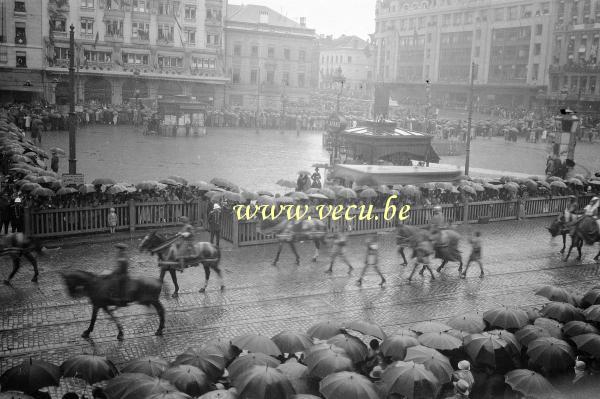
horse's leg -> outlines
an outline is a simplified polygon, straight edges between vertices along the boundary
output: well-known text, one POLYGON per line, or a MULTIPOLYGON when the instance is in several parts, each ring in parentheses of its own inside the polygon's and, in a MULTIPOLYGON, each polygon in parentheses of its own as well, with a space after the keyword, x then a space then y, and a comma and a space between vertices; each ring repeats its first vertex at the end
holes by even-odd
POLYGON ((313 262, 316 262, 319 255, 320 243, 320 241, 318 240, 314 240, 315 247, 315 251, 314 255, 312 259, 313 262))
POLYGON ((443 259, 443 261, 439 267, 438 266, 437 271, 439 274, 447 263, 448 261, 445 259, 443 259))
POLYGON ((208 265, 204 264, 203 265, 203 266, 205 274, 205 283, 203 287, 198 291, 201 293, 205 293, 206 291, 206 290, 210 276, 210 268, 208 265))
POLYGON ((37 282, 39 273, 38 271, 37 260, 31 253, 24 253, 23 257, 24 256, 32 265, 34 270, 34 275, 31 281, 33 282, 37 282))
POLYGON ((408 279, 408 281, 411 281, 414 274, 419 266, 419 263, 417 262, 415 262, 415 264, 411 273, 408 279))
POLYGON ((156 301, 151 303, 152 305, 156 310, 159 316, 159 326, 156 332, 155 333, 156 336, 162 336, 165 322, 165 313, 163 305, 162 305, 158 299, 156 301))
POLYGON ((564 233, 562 234, 563 246, 560 252, 562 254, 564 254, 564 252, 566 248, 566 235, 568 234, 564 233))
POLYGON ((403 261, 402 266, 407 266, 408 264, 407 260, 405 256, 404 249, 404 247, 399 247, 399 253, 401 254, 403 261))
POLYGON ((571 243, 567 252, 567 254, 564 259, 565 262, 569 260, 568 259, 570 255, 573 248, 574 247, 578 245, 575 238, 572 238, 571 243))
POLYGON ((296 265, 299 266, 300 264, 300 258, 295 246, 294 242, 292 241, 289 242, 289 243, 293 253, 295 255, 296 261, 296 265))
POLYGON ((118 331, 117 340, 121 341, 122 339, 123 341, 123 331, 122 326, 111 310, 107 307, 106 306, 102 308, 109 316, 113 322, 117 325, 118 331))
POLYGON ((582 257, 582 250, 581 252, 583 245, 583 240, 579 240, 577 248, 578 252, 578 256, 577 261, 580 261, 582 257))
POLYGON ((216 273, 218 278, 221 291, 225 291, 225 287, 222 272, 219 266, 219 263, 217 262, 213 265, 213 269, 216 273))
POLYGON ((458 260, 459 264, 459 270, 458 268, 459 276, 462 272, 463 268, 463 264, 462 257, 458 260))
POLYGON ((166 273, 167 269, 165 267, 161 267, 160 270, 159 280, 160 280, 162 284, 164 281, 164 277, 166 273))
POLYGON ((91 317, 90 324, 87 330, 84 331, 81 336, 83 338, 89 338, 90 334, 93 330, 96 320, 99 308, 95 306, 93 306, 92 316, 91 317))
POLYGON ((13 269, 8 278, 9 279, 4 280, 4 284, 6 285, 10 285, 10 282, 12 278, 13 278, 20 268, 20 258, 18 257, 14 257, 13 260, 13 269))
POLYGON ((177 298, 178 296, 179 287, 178 285, 176 273, 176 270, 172 269, 169 269, 169 273, 172 279, 175 289, 174 293, 172 294, 172 298, 177 298))
POLYGON ((274 266, 276 266, 280 256, 283 246, 283 241, 280 241, 278 247, 278 248, 275 259, 272 264, 274 266))
POLYGON ((600 259, 600 249, 598 253, 594 258, 594 260, 597 261, 600 259))

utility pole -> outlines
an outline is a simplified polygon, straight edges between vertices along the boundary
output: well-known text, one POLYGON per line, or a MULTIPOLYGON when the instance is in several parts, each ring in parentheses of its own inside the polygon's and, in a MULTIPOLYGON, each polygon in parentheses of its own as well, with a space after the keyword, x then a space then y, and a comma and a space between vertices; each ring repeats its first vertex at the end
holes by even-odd
POLYGON ((75 82, 75 51, 74 26, 70 25, 70 45, 69 78, 70 85, 69 89, 69 165, 69 174, 76 174, 76 134, 77 124, 75 110, 75 93, 76 89, 75 82))
POLYGON ((430 127, 429 115, 431 104, 431 92, 430 81, 426 79, 425 84, 426 82, 426 88, 425 86, 426 92, 427 102, 425 110, 425 121, 426 125, 425 132, 429 134, 429 125, 430 127))
POLYGON ((258 66, 257 75, 257 101, 256 116, 255 121, 256 133, 260 133, 259 123, 260 105, 260 96, 261 76, 260 65, 258 66))
POLYGON ((471 132, 472 120, 473 108, 474 86, 474 82, 477 71, 477 67, 475 63, 476 62, 472 62, 471 69, 471 74, 469 96, 468 121, 467 130, 466 156, 465 165, 465 175, 469 175, 470 152, 471 132))

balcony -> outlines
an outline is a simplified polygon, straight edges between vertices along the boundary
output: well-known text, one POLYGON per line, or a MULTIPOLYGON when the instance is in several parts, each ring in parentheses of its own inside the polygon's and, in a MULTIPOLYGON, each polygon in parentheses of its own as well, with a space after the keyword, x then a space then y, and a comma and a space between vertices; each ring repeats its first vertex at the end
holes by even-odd
POLYGON ((585 73, 600 74, 600 65, 596 64, 587 64, 571 63, 573 64, 559 65, 549 65, 549 73, 585 73))
POLYGON ((80 38, 84 40, 88 40, 90 41, 95 40, 95 38, 94 33, 89 33, 81 32, 80 34, 80 38))
POLYGON ((222 25, 222 20, 218 18, 212 17, 210 18, 206 18, 205 20, 205 24, 214 26, 218 26, 222 25))
POLYGON ((174 42, 173 36, 171 35, 167 35, 169 36, 159 36, 157 39, 157 44, 160 45, 172 45, 174 42))
POLYGON ((123 42, 123 35, 121 32, 118 32, 114 33, 105 33, 104 37, 104 41, 109 42, 123 42))
POLYGON ((118 8, 114 7, 116 8, 105 9, 104 12, 104 19, 123 19, 125 15, 125 11, 122 9, 118 8))

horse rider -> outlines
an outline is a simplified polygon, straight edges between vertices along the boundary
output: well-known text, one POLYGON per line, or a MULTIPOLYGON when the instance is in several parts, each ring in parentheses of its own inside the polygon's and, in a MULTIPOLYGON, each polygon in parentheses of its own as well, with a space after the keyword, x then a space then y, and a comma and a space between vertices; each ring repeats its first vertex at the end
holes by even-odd
POLYGON ((600 230, 600 219, 597 217, 599 216, 600 198, 596 196, 592 198, 589 204, 584 208, 584 212, 586 216, 590 216, 594 218, 595 219, 598 226, 599 232, 600 230))
POLYGON ((569 202, 567 206, 564 211, 563 217, 565 224, 569 224, 575 221, 578 205, 577 200, 575 196, 571 195, 570 197, 569 195, 569 202))
POLYGON ((179 219, 183 224, 182 228, 177 234, 177 236, 183 238, 183 242, 179 245, 177 257, 182 262, 187 259, 194 258, 196 255, 194 245, 194 227, 190 223, 188 217, 184 216, 179 219))
POLYGON ((126 251, 127 245, 120 243, 115 246, 118 250, 117 259, 117 266, 112 275, 117 279, 118 283, 118 289, 117 293, 116 298, 119 302, 127 302, 127 285, 129 278, 128 270, 129 262, 126 251))

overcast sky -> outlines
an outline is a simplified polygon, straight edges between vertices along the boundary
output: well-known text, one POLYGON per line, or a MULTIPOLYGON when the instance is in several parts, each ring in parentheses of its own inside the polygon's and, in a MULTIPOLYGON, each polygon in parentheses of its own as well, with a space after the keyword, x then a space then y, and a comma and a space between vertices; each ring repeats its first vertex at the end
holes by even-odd
POLYGON ((366 40, 369 34, 374 32, 375 1, 371 0, 253 0, 249 1, 243 0, 230 0, 229 4, 254 4, 267 6, 296 21, 301 17, 306 17, 308 27, 316 30, 317 34, 333 35, 335 38, 343 34, 358 36, 366 40))

